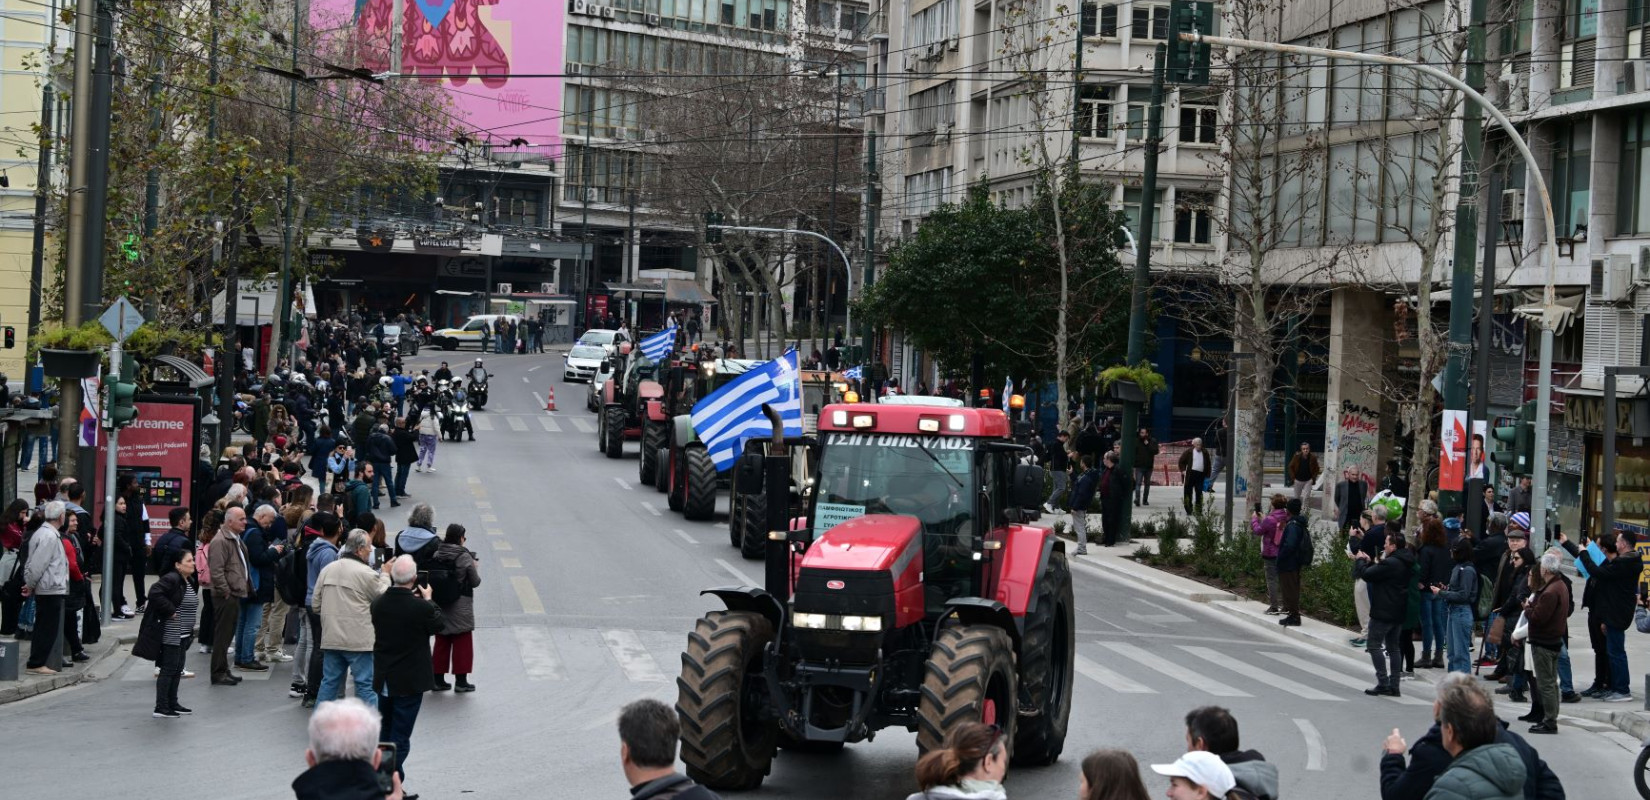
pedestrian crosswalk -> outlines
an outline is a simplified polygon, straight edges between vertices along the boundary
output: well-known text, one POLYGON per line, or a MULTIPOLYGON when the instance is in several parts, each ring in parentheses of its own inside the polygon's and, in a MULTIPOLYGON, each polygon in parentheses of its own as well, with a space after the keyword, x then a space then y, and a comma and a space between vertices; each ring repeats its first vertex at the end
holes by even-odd
POLYGON ((537 413, 523 414, 476 413, 471 416, 472 425, 478 433, 500 431, 512 433, 542 433, 562 435, 593 435, 598 431, 595 420, 582 416, 541 414, 537 413))

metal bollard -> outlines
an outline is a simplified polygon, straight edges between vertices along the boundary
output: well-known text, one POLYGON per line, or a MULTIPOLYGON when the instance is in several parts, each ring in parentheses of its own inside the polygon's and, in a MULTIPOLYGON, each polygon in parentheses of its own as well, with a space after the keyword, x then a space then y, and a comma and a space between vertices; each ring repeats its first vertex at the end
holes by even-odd
POLYGON ((18 681, 21 655, 21 643, 17 641, 6 641, 0 640, 0 681, 18 681))

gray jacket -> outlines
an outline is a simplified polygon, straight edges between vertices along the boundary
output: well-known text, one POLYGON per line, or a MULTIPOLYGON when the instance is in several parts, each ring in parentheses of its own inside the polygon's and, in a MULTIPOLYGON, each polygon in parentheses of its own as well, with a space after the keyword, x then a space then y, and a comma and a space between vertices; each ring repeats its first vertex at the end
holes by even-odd
POLYGON ((1526 769, 1524 762, 1515 748, 1508 744, 1493 743, 1473 748, 1459 755, 1434 783, 1424 800, 1523 800, 1526 769))
POLYGON ((24 573, 25 583, 34 594, 49 596, 67 595, 69 586, 69 566, 66 553, 58 531, 48 523, 41 526, 29 539, 29 554, 24 573))

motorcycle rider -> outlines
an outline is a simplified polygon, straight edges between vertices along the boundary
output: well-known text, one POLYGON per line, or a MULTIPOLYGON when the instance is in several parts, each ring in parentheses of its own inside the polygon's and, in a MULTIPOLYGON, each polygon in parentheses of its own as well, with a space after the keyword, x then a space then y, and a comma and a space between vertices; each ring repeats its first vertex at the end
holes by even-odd
POLYGON ((490 373, 486 370, 483 364, 483 359, 477 358, 467 375, 471 383, 485 383, 491 377, 490 373))
POLYGON ((454 377, 447 361, 441 361, 439 367, 434 373, 432 377, 432 381, 451 381, 454 377))
POLYGON ((469 383, 464 389, 466 393, 473 396, 471 402, 479 408, 485 405, 487 397, 487 380, 492 376, 484 367, 482 359, 477 358, 473 366, 468 373, 469 383))

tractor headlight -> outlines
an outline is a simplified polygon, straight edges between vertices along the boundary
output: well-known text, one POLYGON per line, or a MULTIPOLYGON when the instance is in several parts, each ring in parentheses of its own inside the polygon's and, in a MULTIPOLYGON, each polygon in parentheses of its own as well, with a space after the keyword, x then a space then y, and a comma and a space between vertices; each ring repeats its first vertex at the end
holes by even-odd
POLYGON ((827 621, 827 615, 823 614, 798 612, 793 614, 793 621, 796 626, 800 628, 817 629, 825 629, 827 621))
POLYGON ((865 616, 845 615, 840 618, 841 627, 844 631, 857 632, 876 632, 882 630, 882 619, 878 616, 865 616))

